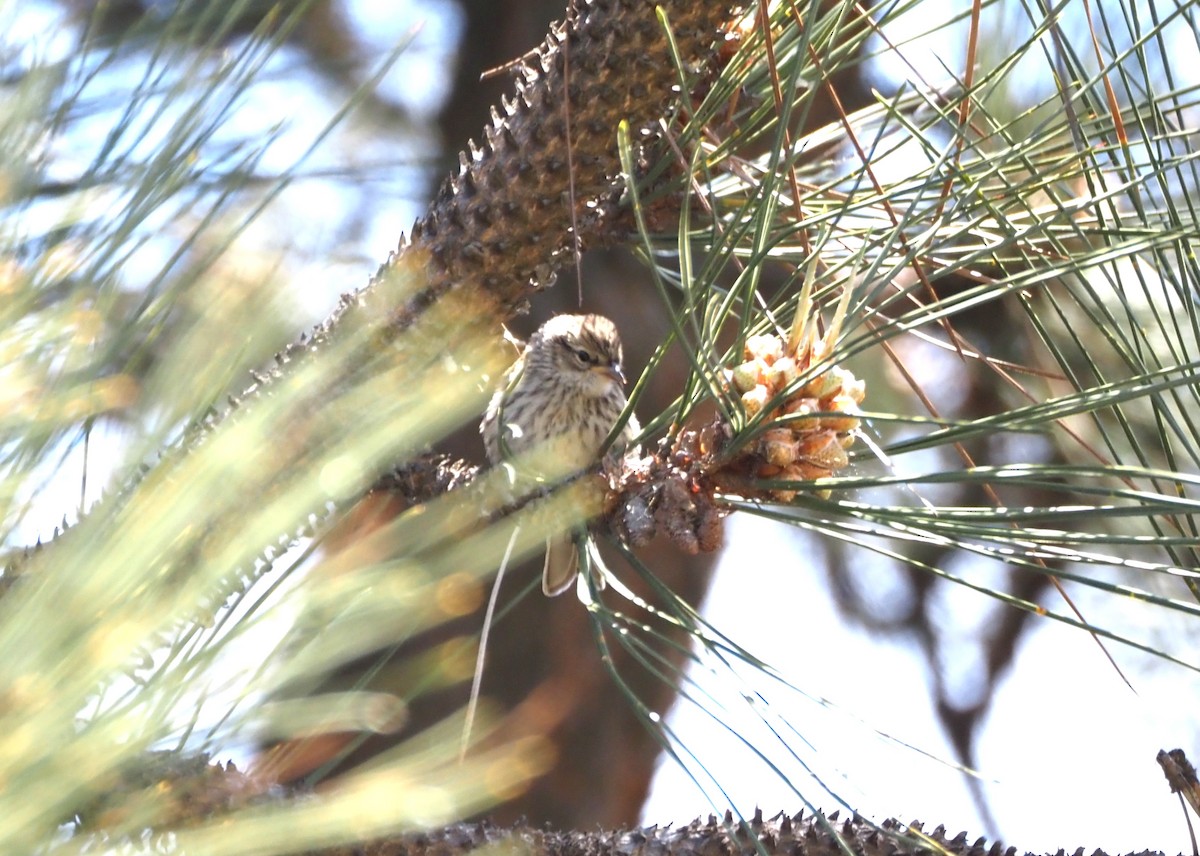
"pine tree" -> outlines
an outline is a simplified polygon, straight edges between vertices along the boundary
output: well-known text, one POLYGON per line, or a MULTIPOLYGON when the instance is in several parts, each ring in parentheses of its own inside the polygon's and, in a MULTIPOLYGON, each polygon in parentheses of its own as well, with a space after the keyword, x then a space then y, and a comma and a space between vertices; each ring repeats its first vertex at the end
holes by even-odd
MULTIPOLYGON (((238 135, 236 115, 288 46, 311 45, 326 4, 182 4, 168 14, 98 6, 72 54, 14 59, 0 141, 7 155, 2 265, 5 545, 0 637, 4 657, 0 850, 16 853, 176 846, 187 852, 285 852, 372 844, 380 854, 418 845, 393 837, 471 816, 539 787, 575 801, 611 775, 615 814, 636 809, 658 749, 703 777, 706 759, 662 726, 673 698, 714 711, 743 705, 771 735, 746 741, 810 805, 838 798, 800 781, 808 750, 742 683, 773 670, 695 612, 708 577, 682 583, 641 559, 646 543, 687 555, 717 551, 732 517, 763 516, 811 537, 852 612, 871 608, 853 568, 868 559, 900 570, 919 595, 906 620, 938 660, 934 589, 961 585, 1003 606, 985 641, 989 690, 1011 664, 1014 645, 1036 617, 1067 623, 1094 637, 1103 656, 1124 645, 1182 667, 1194 666, 1178 638, 1142 633, 1066 589, 1152 609, 1156 621, 1196 614, 1196 346, 1191 88, 1176 85, 1161 50, 1178 19, 1091 27, 1085 54, 1048 23, 1049 61, 1036 40, 984 55, 981 8, 967 17, 966 75, 851 104, 834 85, 880 45, 869 12, 856 5, 575 0, 541 45, 507 70, 514 87, 398 248, 315 329, 289 342, 286 272, 253 265, 241 246, 257 218, 305 166, 264 181, 270 140, 238 135), (574 268, 578 253, 616 247, 636 254, 671 326, 631 390, 645 429, 640 457, 514 502, 501 474, 431 448, 478 414, 513 353, 501 327, 574 268), (460 761, 461 709, 483 594, 503 555, 535 552, 548 532, 586 522, 600 549, 586 553, 580 608, 555 614, 561 658, 585 656, 611 683, 540 687, 481 720, 477 741, 460 761), (572 771, 554 729, 603 730, 592 699, 611 694, 626 710, 610 769, 572 771), (303 783, 282 775, 277 753, 249 774, 210 757, 263 738, 305 752, 303 783), (1017 109, 1018 60, 1043 62, 1057 83, 1034 107, 1017 109), (69 476, 95 443, 118 451, 101 489, 69 476), (672 397, 647 412, 643 394, 672 355, 686 367, 672 397), (65 518, 48 538, 31 537, 32 510, 58 498, 65 518), (684 677, 687 664, 715 673, 728 697, 684 677), (366 737, 379 738, 360 767, 343 763, 366 737)), ((815 848, 917 846, 920 829, 811 815, 764 828, 762 816, 688 828, 729 848, 741 829, 768 850, 806 834, 815 848)), ((985 707, 960 710, 944 685, 937 698, 965 766, 985 707)), ((529 597, 493 632, 513 634, 548 607, 529 597)), ((744 570, 747 587, 785 560, 766 543, 744 570)), ((322 134, 370 99, 385 62, 322 134)), ((921 7, 913 1, 875 12, 887 22, 921 7)))

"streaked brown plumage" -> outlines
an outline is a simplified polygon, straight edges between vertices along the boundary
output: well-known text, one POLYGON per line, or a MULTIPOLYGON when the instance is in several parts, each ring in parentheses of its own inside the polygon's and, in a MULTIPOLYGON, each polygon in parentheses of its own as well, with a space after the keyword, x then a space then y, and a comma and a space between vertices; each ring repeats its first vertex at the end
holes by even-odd
MULTIPOLYGON (((494 464, 528 455, 517 464, 530 476, 564 476, 589 467, 599 459, 601 447, 626 405, 621 344, 615 324, 599 315, 558 315, 545 322, 531 337, 522 354, 506 376, 504 386, 492 397, 480 427, 489 461, 494 464)), ((569 533, 548 542, 543 573, 543 591, 550 597, 561 593, 573 582, 579 565, 573 538, 569 533)), ((640 429, 632 416, 609 453, 621 453, 640 429)))

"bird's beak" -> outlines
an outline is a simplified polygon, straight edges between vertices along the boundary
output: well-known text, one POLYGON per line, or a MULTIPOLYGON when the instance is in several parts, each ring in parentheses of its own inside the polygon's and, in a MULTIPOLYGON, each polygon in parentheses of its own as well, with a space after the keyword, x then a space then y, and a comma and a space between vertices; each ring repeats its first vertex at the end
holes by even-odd
POLYGON ((623 387, 626 383, 626 378, 620 366, 618 365, 609 365, 605 366, 596 366, 592 367, 592 371, 598 372, 606 376, 615 381, 623 387))

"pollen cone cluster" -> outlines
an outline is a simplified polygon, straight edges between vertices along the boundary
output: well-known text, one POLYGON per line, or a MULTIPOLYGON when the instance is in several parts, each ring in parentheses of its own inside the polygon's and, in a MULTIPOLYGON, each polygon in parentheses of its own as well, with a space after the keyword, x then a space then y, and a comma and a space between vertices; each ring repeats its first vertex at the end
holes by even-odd
MULTIPOLYGON (((749 447, 744 465, 753 479, 803 482, 829 477, 849 464, 847 451, 854 443, 854 432, 859 426, 858 406, 865 397, 865 384, 846 369, 826 361, 838 332, 834 324, 823 338, 816 335, 814 325, 806 325, 811 332, 786 341, 773 334, 748 337, 741 364, 726 373, 731 388, 739 395, 748 417, 755 418, 768 408, 763 429, 749 447)), ((777 487, 761 492, 767 497, 786 502, 795 497, 796 489, 777 487)), ((818 495, 828 496, 828 490, 817 490, 818 495)))

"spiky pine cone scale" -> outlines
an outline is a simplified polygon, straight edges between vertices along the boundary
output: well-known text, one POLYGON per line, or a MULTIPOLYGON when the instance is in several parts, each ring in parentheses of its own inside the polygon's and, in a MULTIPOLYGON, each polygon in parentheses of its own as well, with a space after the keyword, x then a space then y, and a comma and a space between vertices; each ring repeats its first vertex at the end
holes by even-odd
MULTIPOLYGON (((494 111, 482 143, 470 143, 470 154, 461 156, 458 174, 446 180, 427 216, 414 227, 409 244, 427 246, 433 264, 431 288, 438 290, 460 285, 484 288, 510 307, 526 297, 529 286, 549 285, 557 268, 575 249, 569 227, 572 184, 581 241, 586 245, 602 237, 606 224, 594 215, 594 201, 611 196, 619 167, 615 130, 622 120, 638 128, 652 126, 678 96, 678 76, 653 3, 642 0, 576 0, 568 10, 568 23, 556 25, 541 46, 516 69, 515 94, 494 111), (570 158, 567 150, 568 126, 563 97, 570 100, 570 158)), ((684 61, 701 68, 717 56, 714 44, 739 3, 678 1, 662 3, 684 61)))

